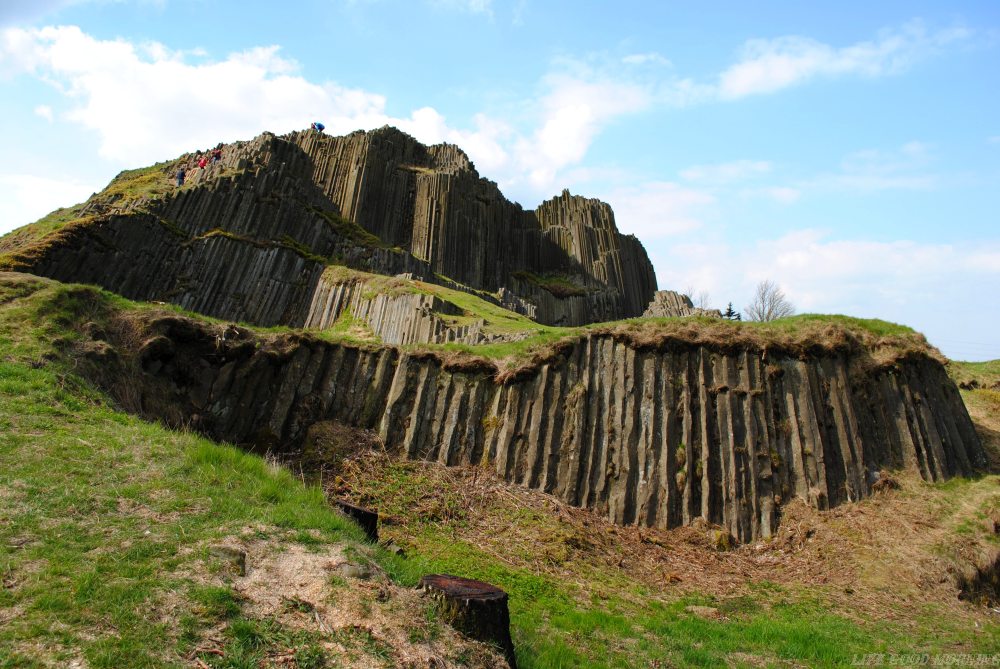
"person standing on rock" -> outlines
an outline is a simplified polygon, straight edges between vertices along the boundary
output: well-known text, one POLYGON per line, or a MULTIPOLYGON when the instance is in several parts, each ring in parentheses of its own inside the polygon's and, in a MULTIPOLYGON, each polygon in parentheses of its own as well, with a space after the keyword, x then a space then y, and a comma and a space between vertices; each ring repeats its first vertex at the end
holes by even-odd
POLYGON ((207 166, 208 162, 207 158, 203 157, 198 161, 198 167, 204 170, 207 166))
POLYGON ((312 129, 317 131, 321 133, 325 130, 325 126, 323 123, 319 122, 313 122, 311 126, 312 129))
POLYGON ((175 176, 176 176, 176 183, 177 187, 183 186, 185 180, 186 172, 185 167, 180 167, 177 172, 175 176))
POLYGON ((217 162, 221 160, 221 155, 222 153, 221 148, 217 147, 211 153, 211 162, 213 163, 217 162))

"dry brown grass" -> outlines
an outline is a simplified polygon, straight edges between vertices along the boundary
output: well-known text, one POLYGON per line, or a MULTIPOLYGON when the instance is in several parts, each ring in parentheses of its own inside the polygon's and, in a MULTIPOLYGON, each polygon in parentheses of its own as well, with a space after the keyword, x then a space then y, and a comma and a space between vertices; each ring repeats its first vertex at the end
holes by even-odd
POLYGON ((723 352, 750 351, 762 354, 765 358, 771 355, 797 357, 849 353, 868 353, 883 364, 911 355, 931 356, 945 362, 938 351, 929 345, 923 335, 916 333, 889 335, 878 335, 862 328, 849 327, 837 322, 809 322, 797 323, 792 327, 779 322, 772 324, 748 324, 716 319, 690 318, 661 321, 628 321, 606 327, 597 327, 591 330, 594 334, 606 334, 635 348, 645 350, 681 349, 702 346, 723 352))
POLYGON ((82 236, 101 219, 96 216, 83 216, 40 238, 29 235, 22 237, 15 233, 4 238, 0 251, 0 271, 18 271, 29 270, 52 250, 61 247, 79 244, 82 236))
POLYGON ((950 362, 947 367, 949 375, 958 385, 964 402, 990 460, 990 471, 1000 474, 1000 367, 997 360, 979 363, 950 362))
POLYGON ((637 583, 646 586, 643 601, 652 596, 668 601, 690 594, 728 598, 752 594, 755 583, 772 582, 797 592, 818 593, 834 612, 851 619, 882 619, 916 627, 927 606, 969 624, 997 624, 989 610, 959 601, 956 577, 992 555, 995 547, 978 515, 985 509, 1000 509, 1000 487, 996 478, 938 486, 927 485, 914 473, 894 472, 899 488, 822 513, 797 499, 786 505, 779 529, 773 539, 721 552, 703 527, 684 527, 671 530, 617 526, 587 510, 577 509, 549 495, 506 484, 485 469, 398 461, 383 453, 369 453, 350 460, 340 479, 330 482, 330 491, 366 505, 378 506, 384 511, 382 537, 421 553, 435 551, 425 529, 432 523, 442 535, 470 544, 501 563, 574 585, 582 604, 609 596, 627 597, 637 583), (415 500, 407 496, 405 483, 388 492, 376 482, 402 478, 419 481, 421 492, 415 500))

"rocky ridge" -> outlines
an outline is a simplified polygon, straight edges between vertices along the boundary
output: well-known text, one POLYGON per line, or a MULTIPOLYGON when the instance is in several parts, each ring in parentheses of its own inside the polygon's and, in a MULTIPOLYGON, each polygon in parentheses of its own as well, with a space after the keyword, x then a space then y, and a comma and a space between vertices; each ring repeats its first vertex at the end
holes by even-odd
POLYGON ((505 199, 494 183, 481 178, 463 152, 450 144, 427 147, 392 127, 333 138, 310 130, 278 137, 267 132, 252 141, 223 146, 221 160, 197 170, 195 154, 147 171, 141 178, 156 185, 152 192, 130 192, 126 173, 79 211, 77 219, 47 235, 26 239, 17 232, 0 242, 0 269, 15 269, 67 281, 93 283, 134 299, 165 301, 215 317, 264 325, 304 326, 325 265, 332 262, 387 275, 405 273, 493 294, 492 299, 546 324, 573 325, 640 315, 656 287, 652 266, 637 239, 618 233, 610 206, 565 192, 530 212, 505 199), (544 278, 553 274, 576 288, 571 294, 554 294, 544 278), (188 184, 177 190, 168 184, 178 166, 189 168, 188 184))
POLYGON ((505 480, 550 493, 574 505, 595 510, 617 523, 670 528, 704 519, 723 527, 741 542, 772 535, 784 504, 798 497, 821 509, 869 496, 882 468, 906 468, 932 481, 972 473, 986 465, 985 455, 956 389, 937 360, 918 353, 878 361, 856 344, 811 347, 806 356, 789 349, 722 345, 672 338, 640 339, 621 331, 597 330, 562 342, 514 373, 503 374, 490 360, 338 344, 298 333, 263 337, 238 327, 212 326, 174 315, 152 315, 131 321, 139 329, 124 340, 95 341, 91 375, 114 392, 125 382, 134 410, 171 424, 191 426, 212 437, 262 449, 296 451, 329 421, 375 430, 388 448, 415 459, 492 467, 505 480), (126 361, 132 359, 139 366, 130 377, 126 361))
POLYGON ((322 275, 312 298, 304 324, 306 329, 323 330, 335 327, 346 320, 359 322, 375 338, 386 344, 405 345, 420 343, 440 344, 460 343, 472 346, 522 340, 530 336, 531 331, 495 332, 485 317, 469 318, 460 306, 426 291, 431 286, 407 274, 388 278, 356 272, 346 272, 341 268, 331 268, 322 275))

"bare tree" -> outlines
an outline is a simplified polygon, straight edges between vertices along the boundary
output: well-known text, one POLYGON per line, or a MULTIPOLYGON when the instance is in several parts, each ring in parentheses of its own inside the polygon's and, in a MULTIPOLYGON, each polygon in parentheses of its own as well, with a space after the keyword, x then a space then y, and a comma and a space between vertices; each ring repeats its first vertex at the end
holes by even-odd
POLYGON ((704 309, 709 309, 709 304, 710 296, 709 292, 704 290, 700 291, 696 291, 694 287, 689 284, 685 289, 683 294, 687 296, 691 301, 694 307, 704 309))
POLYGON ((765 280, 757 284, 752 302, 744 308, 748 320, 766 322, 793 315, 795 311, 794 307, 787 299, 785 295, 778 285, 770 280, 765 280))

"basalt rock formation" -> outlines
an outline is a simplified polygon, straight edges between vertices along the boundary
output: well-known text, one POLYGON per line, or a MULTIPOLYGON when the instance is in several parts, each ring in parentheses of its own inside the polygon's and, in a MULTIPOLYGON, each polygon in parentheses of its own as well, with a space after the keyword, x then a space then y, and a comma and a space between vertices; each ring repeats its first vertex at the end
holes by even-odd
POLYGON ((499 333, 491 332, 484 317, 468 322, 461 307, 434 295, 419 291, 417 287, 422 284, 409 275, 388 278, 342 271, 342 268, 330 268, 321 276, 313 295, 304 326, 310 329, 323 330, 334 326, 346 316, 360 322, 383 343, 402 345, 418 343, 459 343, 474 345, 522 340, 530 335, 528 331, 499 333))
POLYGON ((0 269, 15 269, 67 281, 93 283, 134 299, 170 302, 211 316, 267 326, 304 326, 326 262, 335 262, 382 274, 409 273, 433 282, 438 275, 494 296, 507 306, 546 324, 575 325, 640 315, 657 287, 651 264, 636 238, 619 234, 609 205, 564 193, 530 212, 505 199, 495 184, 480 177, 464 153, 453 145, 424 146, 406 134, 389 127, 332 138, 310 130, 279 137, 266 133, 249 142, 224 146, 221 160, 196 169, 197 156, 189 155, 141 176, 148 192, 129 192, 135 173, 124 174, 80 211, 77 220, 42 238, 13 235, 0 243, 0 269), (176 189, 168 185, 178 167, 188 168, 188 184, 176 189), (553 291, 553 276, 573 291, 553 291))
MULTIPOLYGON (((840 324, 818 334, 804 325, 770 331, 720 320, 697 319, 609 325, 542 333, 538 323, 576 325, 641 315, 655 292, 655 276, 639 241, 618 233, 611 210, 605 203, 564 193, 529 212, 506 200, 454 145, 424 146, 393 128, 338 137, 306 131, 225 146, 219 161, 191 171, 188 184, 176 189, 169 180, 178 166, 192 167, 195 156, 123 175, 65 220, 29 226, 0 239, 0 267, 101 286, 134 299, 167 302, 225 320, 309 329, 277 336, 149 311, 134 312, 115 327, 83 329, 92 340, 74 354, 87 374, 135 412, 250 447, 295 451, 330 420, 376 431, 386 445, 410 458, 493 467, 501 477, 605 514, 616 523, 673 527, 704 518, 744 541, 772 534, 783 504, 797 496, 822 509, 870 495, 881 468, 911 468, 928 480, 970 474, 987 461, 959 394, 935 354, 918 335, 888 339, 840 324), (513 367, 473 354, 456 354, 434 344, 507 342, 538 333, 529 355, 513 367), (316 331, 348 327, 356 320, 371 333, 368 346, 323 339, 316 331)), ((660 293, 652 309, 691 309, 681 296, 660 293)))
POLYGON ((664 291, 657 291, 649 305, 642 315, 644 317, 667 318, 675 317, 702 316, 721 318, 721 312, 716 309, 695 308, 689 296, 673 291, 666 290, 664 291))
POLYGON ((328 420, 377 431, 387 447, 410 457, 443 463, 489 466, 508 481, 548 492, 573 504, 593 509, 618 523, 672 528, 702 518, 722 526, 742 541, 772 535, 783 504, 796 496, 824 509, 869 495, 881 468, 910 468, 930 481, 971 473, 987 462, 957 390, 938 361, 917 352, 878 362, 850 336, 831 346, 809 343, 794 347, 714 344, 670 335, 637 338, 626 330, 598 330, 562 342, 524 367, 505 374, 492 362, 477 358, 444 358, 433 352, 405 352, 389 347, 365 348, 328 342, 303 333, 261 337, 243 328, 210 325, 174 315, 142 316, 138 333, 110 343, 117 354, 107 355, 107 342, 96 342, 101 356, 89 373, 112 390, 127 386, 124 399, 139 412, 222 439, 263 449, 294 451, 328 420), (135 358, 142 369, 130 377, 122 365, 135 358))

